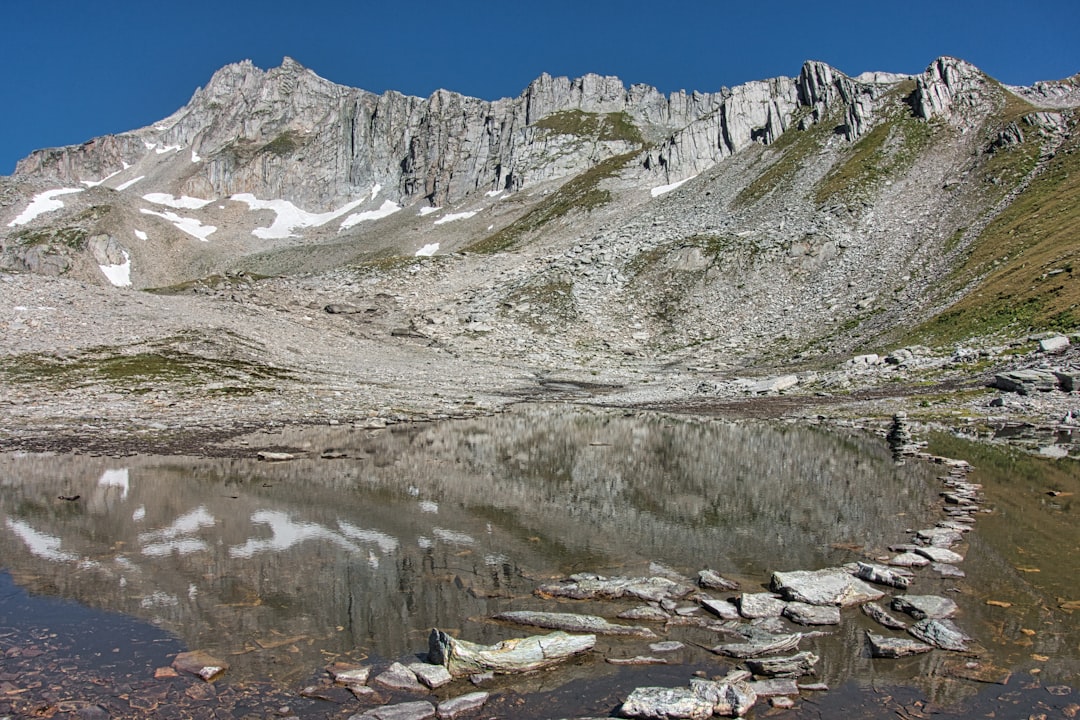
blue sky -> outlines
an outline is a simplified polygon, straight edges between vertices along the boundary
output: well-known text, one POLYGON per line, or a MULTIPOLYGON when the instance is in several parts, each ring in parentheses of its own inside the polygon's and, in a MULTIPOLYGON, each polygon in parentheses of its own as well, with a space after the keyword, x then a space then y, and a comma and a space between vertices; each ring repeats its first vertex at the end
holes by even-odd
POLYGON ((16 161, 36 148, 78 143, 100 135, 146 126, 178 109, 222 65, 248 58, 261 68, 276 67, 287 54, 331 81, 379 92, 390 89, 425 97, 440 87, 488 99, 517 95, 539 73, 576 76, 591 72, 620 76, 626 84, 643 82, 667 92, 683 89, 708 91, 778 75, 796 75, 805 59, 823 60, 852 75, 869 69, 917 73, 942 54, 964 58, 1005 83, 1018 85, 1080 73, 1080 4, 1077 0, 889 2, 726 1, 540 0, 525 3, 449 0, 397 3, 356 0, 258 1, 0 0, 0 174, 12 173, 16 161))

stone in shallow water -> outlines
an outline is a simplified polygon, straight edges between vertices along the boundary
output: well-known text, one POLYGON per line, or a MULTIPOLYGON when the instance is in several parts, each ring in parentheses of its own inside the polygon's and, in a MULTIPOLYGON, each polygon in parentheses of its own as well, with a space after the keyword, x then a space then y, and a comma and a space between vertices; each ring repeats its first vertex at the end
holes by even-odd
POLYGON ((336 663, 327 668, 328 672, 334 680, 336 682, 347 685, 356 684, 362 685, 366 683, 371 671, 371 666, 362 666, 343 663, 336 663))
POLYGON ((617 615, 618 618, 630 620, 663 622, 669 619, 670 615, 662 609, 652 606, 639 606, 622 612, 617 615))
POLYGON ((720 600, 704 597, 698 598, 702 606, 718 617, 725 620, 736 620, 740 618, 738 610, 732 603, 726 600, 720 600))
POLYGON ((966 573, 962 570, 954 565, 943 563, 931 563, 931 569, 944 577, 955 578, 962 578, 966 577, 966 573))
POLYGON ((923 567, 929 565, 931 561, 924 556, 915 552, 904 552, 892 558, 889 562, 890 565, 901 567, 923 567))
POLYGON ((765 633, 748 638, 747 642, 722 644, 712 648, 712 652, 736 658, 748 658, 791 650, 797 648, 803 637, 801 633, 786 635, 770 635, 765 633))
POLYGON ((481 691, 471 693, 443 701, 438 704, 437 711, 438 717, 442 720, 453 720, 459 716, 478 709, 484 705, 490 697, 490 693, 481 691))
POLYGON ((799 689, 794 678, 771 678, 773 679, 755 681, 748 684, 754 691, 758 697, 791 696, 797 696, 799 693, 799 689))
POLYGON ((223 673, 229 668, 228 664, 201 650, 178 653, 171 666, 178 671, 189 673, 197 676, 206 681, 211 681, 223 673))
POLYGON ((862 606, 863 613, 878 623, 885 627, 892 629, 904 629, 907 627, 905 623, 891 615, 876 603, 867 603, 862 606))
POLYGON ((950 619, 932 619, 928 618, 918 622, 908 629, 908 632, 918 639, 942 649, 956 651, 965 651, 970 640, 950 619))
POLYGON ((350 716, 348 720, 427 720, 436 716, 436 708, 428 701, 417 701, 392 705, 375 708, 350 716))
POLYGON ((525 611, 509 611, 494 615, 495 619, 526 625, 562 631, 614 635, 634 636, 654 639, 657 635, 650 629, 644 627, 613 624, 598 616, 568 613, 525 611))
POLYGON ((793 622, 803 625, 836 625, 840 623, 840 608, 833 606, 818 606, 797 602, 791 602, 784 608, 783 615, 793 622))
POLYGON ((715 681, 695 678, 690 681, 691 688, 694 693, 711 703, 713 714, 718 716, 735 717, 741 717, 747 713, 757 701, 757 695, 746 681, 730 675, 721 681, 715 681))
POLYGON ((407 667, 400 663, 395 662, 385 671, 374 678, 374 682, 389 688, 414 692, 426 692, 426 690, 419 682, 414 672, 407 667))
POLYGON ((949 549, 935 546, 930 546, 926 547, 920 547, 914 551, 933 562, 952 564, 957 564, 964 560, 963 556, 949 549))
POLYGON ((855 576, 863 580, 906 590, 911 581, 910 577, 890 568, 876 564, 859 561, 857 565, 855 576))
POLYGON ((810 652, 804 651, 792 656, 786 657, 777 657, 757 659, 748 659, 745 664, 756 675, 761 676, 795 678, 814 674, 814 666, 818 663, 819 657, 810 652))
POLYGON ((738 590, 740 586, 737 582, 726 579, 717 573, 709 569, 704 569, 698 573, 697 580, 700 587, 713 590, 730 591, 738 590))
POLYGON ((879 599, 884 596, 883 592, 854 577, 842 568, 827 568, 819 571, 804 571, 774 572, 770 584, 771 589, 782 594, 786 599, 816 605, 833 605, 844 607, 879 599))
POLYGON ((453 678, 445 667, 441 665, 435 665, 427 663, 413 663, 408 665, 408 669, 413 672, 419 681, 429 688, 434 689, 438 688, 451 682, 453 678))
POLYGON ((673 652, 683 649, 685 646, 682 642, 676 641, 662 641, 664 642, 653 643, 649 645, 649 649, 654 652, 662 653, 673 652))
POLYGON ((676 718, 694 720, 705 720, 713 715, 714 703, 696 694, 691 689, 682 688, 641 687, 633 690, 623 703, 619 712, 622 717, 656 719, 676 718))
POLYGON ((609 578, 589 573, 583 573, 571 576, 567 581, 542 585, 535 590, 536 594, 545 597, 565 597, 575 599, 617 599, 625 597, 634 597, 646 601, 659 602, 669 599, 679 599, 694 591, 692 586, 661 577, 636 578, 620 577, 609 578))
POLYGON ((893 610, 904 612, 919 620, 927 618, 938 619, 953 617, 958 611, 957 603, 948 598, 930 595, 904 595, 893 598, 892 605, 893 610))
POLYGON ((877 635, 868 631, 866 632, 870 647, 871 656, 877 658, 897 658, 933 651, 933 646, 905 638, 894 638, 877 635))
POLYGON ((743 617, 751 619, 773 617, 780 617, 787 603, 770 593, 744 593, 739 598, 739 611, 743 617))

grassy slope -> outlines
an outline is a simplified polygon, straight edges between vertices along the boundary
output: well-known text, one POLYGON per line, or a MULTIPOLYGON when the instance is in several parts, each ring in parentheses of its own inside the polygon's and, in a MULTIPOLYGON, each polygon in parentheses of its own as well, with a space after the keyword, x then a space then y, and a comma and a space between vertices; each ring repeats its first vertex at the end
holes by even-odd
MULTIPOLYGON (((958 302, 917 329, 915 335, 925 341, 943 343, 1004 331, 1012 335, 1042 329, 1073 330, 1080 327, 1080 285, 1073 273, 1080 272, 1080 174, 1080 138, 1074 134, 1049 162, 1049 166, 976 238, 952 277, 953 287, 963 287, 976 280, 978 284, 958 302)), ((1019 173, 1037 159, 1037 134, 1033 128, 1025 128, 1030 138, 1015 150, 998 152, 987 164, 985 170, 990 177, 1019 173)))

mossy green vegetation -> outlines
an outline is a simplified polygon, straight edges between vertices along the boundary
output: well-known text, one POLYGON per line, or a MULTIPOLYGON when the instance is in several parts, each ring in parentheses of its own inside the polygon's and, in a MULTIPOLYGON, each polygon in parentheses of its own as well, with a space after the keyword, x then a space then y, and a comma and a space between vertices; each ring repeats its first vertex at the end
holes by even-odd
POLYGON ((609 202, 612 196, 608 190, 598 187, 601 181, 613 176, 637 156, 635 151, 608 158, 565 183, 536 207, 517 220, 496 232, 471 244, 464 249, 469 252, 482 253, 492 253, 509 249, 527 234, 534 231, 555 220, 575 211, 590 211, 609 202))
POLYGON ((59 245, 67 247, 73 250, 82 250, 86 248, 88 234, 86 230, 77 226, 66 226, 64 227, 53 227, 42 229, 26 229, 12 234, 16 245, 25 247, 59 245))
POLYGON ((280 156, 291 154, 299 145, 296 134, 292 131, 286 131, 276 137, 268 143, 262 146, 260 151, 280 156))
POLYGON ((878 101, 884 109, 884 119, 853 144, 843 159, 831 169, 815 190, 815 200, 820 204, 835 198, 849 202, 874 192, 889 178, 910 168, 920 154, 932 141, 934 134, 934 125, 915 117, 907 100, 914 89, 914 80, 908 80, 898 84, 878 101))
POLYGON ((604 114, 590 113, 575 109, 557 112, 533 122, 532 126, 556 134, 569 135, 601 141, 621 141, 636 145, 643 145, 644 141, 640 131, 626 112, 617 112, 604 114))
MULTIPOLYGON (((948 343, 979 335, 1006 332, 1014 335, 1036 330, 1072 331, 1080 328, 1080 281, 1076 276, 1080 268, 1080 150, 1080 138, 1075 132, 1021 194, 975 238, 951 279, 950 287, 955 291, 976 283, 959 302, 914 330, 914 337, 921 342, 948 343)), ((995 155, 1015 154, 1013 158, 991 158, 986 167, 1000 168, 1008 164, 1027 168, 1036 141, 1026 139, 1023 144, 997 151, 995 155)))
POLYGON ((82 387, 122 388, 135 392, 148 392, 165 385, 179 384, 192 389, 213 385, 216 390, 223 390, 222 383, 234 383, 228 389, 246 393, 271 389, 265 383, 292 378, 291 373, 275 367, 243 360, 206 357, 171 347, 159 347, 128 353, 107 349, 94 350, 74 358, 64 358, 40 353, 19 355, 7 359, 0 369, 0 375, 13 384, 41 384, 57 390, 82 387))

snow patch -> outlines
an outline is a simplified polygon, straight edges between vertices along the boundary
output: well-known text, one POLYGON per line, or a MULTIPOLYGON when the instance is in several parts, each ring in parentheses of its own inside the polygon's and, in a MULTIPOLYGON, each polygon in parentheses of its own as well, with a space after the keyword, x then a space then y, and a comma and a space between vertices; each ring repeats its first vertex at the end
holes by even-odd
POLYGON ((123 264, 107 265, 99 265, 100 270, 107 277, 111 284, 117 287, 127 287, 131 286, 130 274, 131 266, 129 253, 125 250, 121 250, 124 260, 123 264))
POLYGON ((144 241, 148 240, 148 236, 146 232, 136 229, 135 228, 134 233, 137 238, 144 241))
POLYGON ((60 209, 65 206, 63 201, 54 199, 62 195, 83 192, 85 188, 63 188, 46 191, 35 195, 28 207, 13 220, 8 223, 8 227, 27 224, 42 214, 60 209))
POLYGON ((415 252, 415 256, 420 257, 430 257, 436 254, 440 247, 440 243, 432 243, 424 246, 415 252))
POLYGON ((690 180, 697 176, 696 175, 677 182, 652 188, 650 191, 652 197, 656 197, 672 191, 678 188, 690 180))
POLYGON ((191 163, 199 163, 202 159, 193 148, 191 154, 191 163))
POLYGON ((197 219, 178 216, 177 214, 170 212, 161 213, 147 209, 140 209, 140 213, 160 217, 170 222, 180 230, 204 242, 208 242, 208 236, 217 230, 216 226, 204 225, 197 219))
POLYGON ((488 197, 492 197, 493 198, 498 197, 504 193, 505 193, 505 189, 496 190, 488 191, 484 194, 488 197))
POLYGON ((374 200, 379 193, 382 189, 382 185, 377 183, 373 185, 371 192, 371 200, 374 200))
POLYGON ((114 172, 97 181, 90 181, 84 180, 80 182, 87 187, 90 188, 98 186, 120 173, 123 170, 118 170, 114 172))
POLYGON ((116 188, 117 191, 122 191, 126 190, 142 180, 146 176, 138 176, 119 185, 116 188))
POLYGON ((183 196, 178 198, 166 193, 149 193, 142 196, 142 199, 157 204, 179 209, 200 209, 213 201, 211 200, 204 200, 187 196, 183 196))
POLYGON ((144 146, 147 150, 152 150, 157 147, 157 143, 155 143, 144 140, 143 142, 144 146))
POLYGON ((277 215, 270 227, 253 229, 252 234, 263 239, 281 239, 295 237, 293 230, 306 227, 318 227, 345 214, 366 201, 366 198, 354 201, 328 213, 310 213, 299 208, 289 201, 280 199, 266 201, 258 199, 250 193, 232 195, 232 200, 246 203, 251 210, 273 210, 277 215))
POLYGON ((349 215, 341 224, 340 229, 343 230, 365 221, 377 220, 388 216, 401 210, 401 206, 390 200, 385 200, 378 210, 366 211, 349 215))
POLYGON ((439 206, 437 207, 425 207, 421 208, 417 215, 421 217, 440 211, 443 207, 439 206))
POLYGON ((437 225, 464 219, 468 219, 476 215, 480 211, 466 211, 458 213, 452 213, 444 216, 435 221, 434 224, 437 225))
POLYGON ((170 152, 176 152, 182 149, 181 145, 171 145, 167 146, 160 147, 155 149, 155 153, 161 155, 170 152))

